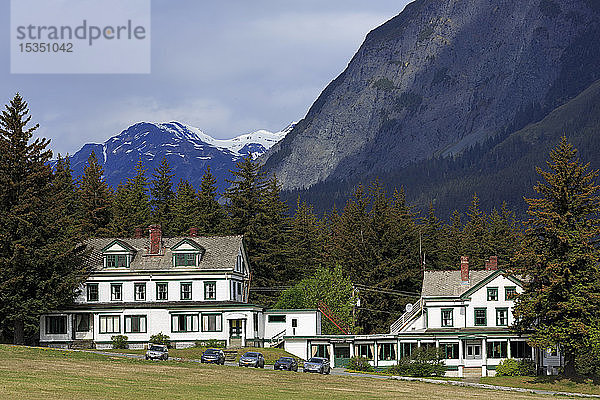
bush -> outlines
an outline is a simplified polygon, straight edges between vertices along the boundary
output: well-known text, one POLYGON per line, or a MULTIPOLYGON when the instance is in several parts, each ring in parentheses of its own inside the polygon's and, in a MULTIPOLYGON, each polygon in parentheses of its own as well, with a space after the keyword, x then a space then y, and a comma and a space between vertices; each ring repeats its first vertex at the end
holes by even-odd
POLYGON ((347 369, 355 371, 373 371, 373 368, 369 362, 369 360, 365 357, 364 357, 355 356, 350 358, 349 363, 348 361, 347 369))
POLYGON ((164 345, 168 347, 171 347, 170 341, 170 337, 161 332, 159 333, 151 336, 150 338, 150 342, 154 344, 164 345))
POLYGON ((111 336, 112 344, 112 348, 115 349, 127 349, 128 347, 128 337, 123 335, 114 335, 116 336, 111 336))
POLYGON ((446 367, 444 363, 443 352, 437 348, 428 348, 420 347, 415 349, 410 357, 406 357, 401 359, 398 364, 390 368, 389 371, 393 374, 404 376, 424 377, 437 376, 443 376, 446 371, 446 367))
POLYGON ((535 363, 531 360, 527 360, 505 359, 500 362, 496 369, 496 376, 536 376, 536 367, 535 363))
POLYGON ((195 347, 199 347, 218 348, 225 348, 226 346, 226 341, 222 340, 214 339, 208 339, 210 340, 200 341, 196 341, 195 343, 195 347))

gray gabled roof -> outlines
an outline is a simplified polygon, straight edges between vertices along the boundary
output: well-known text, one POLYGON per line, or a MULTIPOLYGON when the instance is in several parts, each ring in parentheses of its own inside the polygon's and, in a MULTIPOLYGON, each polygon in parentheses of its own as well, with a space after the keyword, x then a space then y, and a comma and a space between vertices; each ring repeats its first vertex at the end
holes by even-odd
POLYGON ((474 287, 489 276, 497 272, 496 270, 473 270, 469 271, 469 283, 461 282, 461 270, 452 270, 448 271, 425 271, 424 274, 421 297, 459 297, 470 289, 474 287))
POLYGON ((129 245, 135 252, 129 270, 134 271, 175 269, 172 260, 172 247, 185 239, 193 242, 206 250, 197 267, 180 267, 176 269, 206 269, 233 270, 240 250, 243 245, 243 236, 215 236, 193 237, 162 237, 163 252, 159 255, 148 255, 149 245, 149 238, 96 238, 87 240, 86 244, 91 252, 85 263, 93 270, 103 270, 103 258, 102 249, 117 239, 129 245))

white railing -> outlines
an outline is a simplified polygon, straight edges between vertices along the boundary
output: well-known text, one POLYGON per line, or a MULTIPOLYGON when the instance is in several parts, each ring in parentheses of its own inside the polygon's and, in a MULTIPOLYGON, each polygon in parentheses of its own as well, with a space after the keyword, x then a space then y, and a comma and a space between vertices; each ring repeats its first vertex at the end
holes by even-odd
POLYGON ((284 337, 286 333, 286 332, 285 328, 284 330, 280 332, 275 335, 270 339, 271 345, 273 347, 277 346, 282 342, 284 341, 284 337))
POLYGON ((412 318, 412 317, 421 312, 422 306, 422 299, 419 299, 413 306, 411 310, 406 312, 396 321, 390 326, 390 333, 396 333, 400 331, 412 318))

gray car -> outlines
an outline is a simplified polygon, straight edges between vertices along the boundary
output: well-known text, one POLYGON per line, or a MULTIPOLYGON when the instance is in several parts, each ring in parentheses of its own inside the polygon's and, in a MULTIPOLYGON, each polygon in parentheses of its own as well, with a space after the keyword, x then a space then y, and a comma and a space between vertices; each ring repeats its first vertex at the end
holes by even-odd
POLYGON ((239 367, 247 367, 264 368, 265 362, 264 357, 261 353, 257 352, 247 352, 239 359, 239 367))
POLYGON ((303 372, 314 372, 322 374, 329 374, 331 370, 330 362, 327 358, 317 357, 313 357, 306 362, 305 361, 303 368, 303 372))
POLYGON ((145 355, 146 360, 153 359, 164 360, 168 360, 168 349, 166 345, 149 344, 148 349, 145 355))

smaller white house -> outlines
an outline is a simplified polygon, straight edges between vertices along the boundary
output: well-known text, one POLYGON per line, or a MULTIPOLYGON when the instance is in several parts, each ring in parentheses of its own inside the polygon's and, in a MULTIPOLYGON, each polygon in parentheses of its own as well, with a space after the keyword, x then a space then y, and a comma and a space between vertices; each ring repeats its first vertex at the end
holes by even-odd
POLYGON ((505 358, 532 359, 543 373, 556 374, 562 360, 556 349, 540 350, 531 348, 527 343, 528 336, 515 333, 510 328, 514 322, 513 311, 515 296, 522 291, 523 283, 517 278, 497 268, 497 257, 491 257, 484 270, 469 271, 468 257, 462 257, 460 270, 448 271, 424 271, 421 299, 408 307, 406 312, 391 326, 389 334, 373 335, 331 335, 292 337, 285 337, 285 350, 303 358, 313 356, 329 357, 333 366, 343 366, 354 355, 366 357, 374 366, 383 367, 394 365, 402 358, 410 356, 416 347, 435 347, 444 349, 448 376, 494 376, 497 365, 505 358))
POLYGON ((131 347, 141 347, 148 343, 152 335, 160 333, 167 335, 176 347, 188 347, 204 341, 219 340, 229 347, 252 346, 262 347, 281 343, 283 336, 320 335, 320 312, 316 310, 267 310, 263 307, 248 303, 250 272, 243 236, 199 237, 193 229, 188 237, 163 238, 160 226, 152 224, 149 228, 149 237, 121 238, 92 239, 87 242, 90 252, 87 262, 92 270, 74 303, 70 307, 40 316, 40 345, 59 347, 88 347, 107 348, 112 346, 112 336, 125 334, 131 347))

